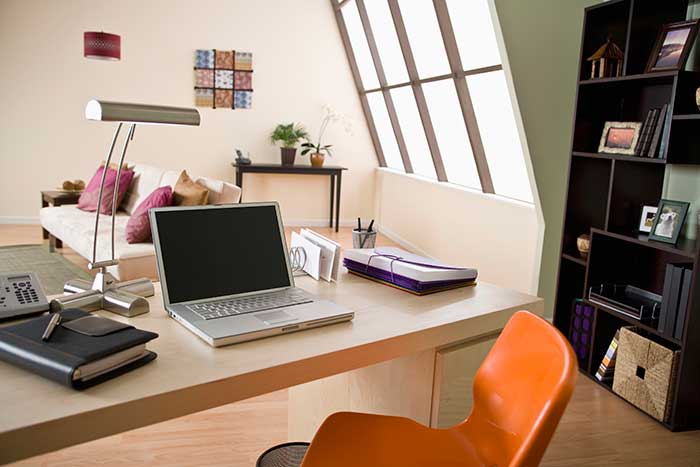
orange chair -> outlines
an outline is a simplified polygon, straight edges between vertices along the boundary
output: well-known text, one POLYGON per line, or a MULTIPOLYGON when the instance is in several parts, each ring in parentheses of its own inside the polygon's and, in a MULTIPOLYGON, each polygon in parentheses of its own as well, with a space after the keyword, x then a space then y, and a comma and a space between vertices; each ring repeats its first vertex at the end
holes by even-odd
POLYGON ((536 467, 541 460, 574 389, 577 372, 576 358, 569 344, 559 331, 542 319, 522 310, 514 314, 479 369, 474 380, 472 413, 465 421, 449 429, 431 429, 406 418, 343 412, 330 415, 318 430, 303 460, 303 467, 536 467))

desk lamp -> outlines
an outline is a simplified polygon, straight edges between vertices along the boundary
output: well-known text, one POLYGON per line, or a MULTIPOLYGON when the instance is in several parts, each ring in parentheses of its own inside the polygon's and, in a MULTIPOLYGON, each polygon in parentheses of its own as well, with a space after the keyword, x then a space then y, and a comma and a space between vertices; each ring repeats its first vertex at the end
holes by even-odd
POLYGON ((85 113, 86 119, 107 122, 118 122, 105 163, 100 185, 98 199, 101 205, 103 191, 107 172, 117 140, 122 128, 126 123, 129 127, 119 160, 112 202, 111 243, 111 259, 98 262, 96 257, 100 214, 99 205, 96 211, 92 258, 88 265, 89 270, 99 269, 93 282, 77 279, 70 280, 64 286, 64 296, 53 301, 51 307, 53 312, 68 308, 78 308, 88 311, 103 309, 128 317, 149 312, 148 302, 143 298, 154 295, 154 288, 152 282, 146 278, 120 282, 106 269, 119 263, 115 257, 115 224, 120 176, 129 142, 133 139, 136 124, 186 125, 199 126, 201 117, 196 109, 91 100, 86 105, 85 113))

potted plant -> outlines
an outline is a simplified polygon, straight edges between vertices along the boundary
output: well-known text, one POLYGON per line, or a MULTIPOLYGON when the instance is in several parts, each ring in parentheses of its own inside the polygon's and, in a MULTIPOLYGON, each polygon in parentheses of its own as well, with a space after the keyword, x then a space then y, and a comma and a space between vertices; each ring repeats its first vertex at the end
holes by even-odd
POLYGON ((305 137, 307 141, 301 145, 303 149, 301 153, 302 156, 310 153, 310 162, 313 167, 322 167, 325 160, 325 154, 332 157, 331 149, 332 145, 322 145, 322 139, 326 129, 331 122, 342 121, 347 132, 350 133, 350 122, 342 115, 334 111, 331 107, 327 105, 323 107, 325 114, 320 127, 318 140, 316 144, 312 143, 308 137, 308 136, 305 137))
POLYGON ((282 165, 293 165, 297 149, 296 146, 299 140, 307 138, 308 134, 302 125, 298 124, 291 123, 287 124, 279 124, 270 135, 270 137, 272 144, 281 143, 281 155, 282 165))

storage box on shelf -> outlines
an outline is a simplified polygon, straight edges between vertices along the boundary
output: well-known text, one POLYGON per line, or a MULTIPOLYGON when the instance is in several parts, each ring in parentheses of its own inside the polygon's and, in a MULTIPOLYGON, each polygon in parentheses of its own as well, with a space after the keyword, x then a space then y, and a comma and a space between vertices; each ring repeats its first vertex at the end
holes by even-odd
POLYGON ((585 374, 611 391, 611 385, 595 380, 595 373, 616 332, 622 327, 633 325, 643 337, 678 353, 678 366, 671 393, 668 416, 664 425, 673 430, 700 428, 700 371, 700 290, 697 275, 692 273, 683 333, 677 336, 658 329, 658 321, 642 322, 608 307, 588 302, 588 287, 605 283, 632 285, 663 296, 666 266, 673 263, 686 263, 689 269, 698 270, 699 242, 682 238, 676 245, 654 242, 637 232, 643 205, 657 205, 663 194, 667 164, 700 164, 700 142, 696 128, 700 114, 695 102, 695 91, 700 85, 700 73, 687 71, 668 71, 645 74, 644 70, 663 24, 686 20, 688 0, 613 0, 586 9, 583 31, 576 110, 574 117, 567 197, 555 305, 554 324, 566 335, 570 335, 575 310, 574 301, 578 299, 594 307, 590 355, 579 364, 585 374), (605 121, 644 121, 649 110, 668 105, 668 116, 654 157, 597 153, 605 121), (623 75, 619 77, 591 79, 590 63, 586 61, 609 37, 625 51, 623 75), (591 251, 588 257, 581 257, 576 246, 576 239, 583 234, 591 235, 591 251))

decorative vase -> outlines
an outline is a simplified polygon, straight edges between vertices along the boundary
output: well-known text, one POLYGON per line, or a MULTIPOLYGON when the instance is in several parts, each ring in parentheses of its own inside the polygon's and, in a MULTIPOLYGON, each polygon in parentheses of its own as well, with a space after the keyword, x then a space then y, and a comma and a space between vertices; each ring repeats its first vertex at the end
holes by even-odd
POLYGON ((297 148, 291 148, 281 147, 281 161, 282 165, 290 166, 288 165, 294 165, 297 148))
POLYGON ((312 167, 314 167, 318 168, 323 166, 325 159, 325 158, 324 154, 320 153, 314 153, 310 155, 310 160, 312 167))
POLYGON ((583 259, 587 259, 588 255, 590 251, 590 236, 587 234, 581 234, 577 239, 577 248, 580 254, 583 259))

